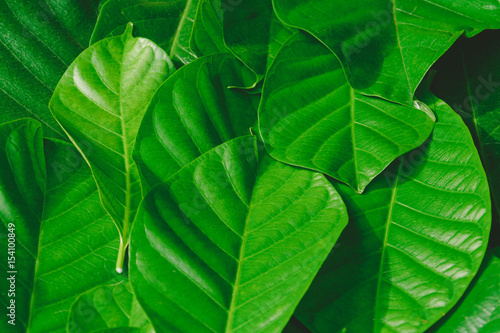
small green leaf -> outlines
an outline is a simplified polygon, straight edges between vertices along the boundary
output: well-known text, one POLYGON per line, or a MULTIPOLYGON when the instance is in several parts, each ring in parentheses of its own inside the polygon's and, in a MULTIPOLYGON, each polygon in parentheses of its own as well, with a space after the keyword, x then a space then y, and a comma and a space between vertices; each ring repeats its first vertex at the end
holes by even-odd
POLYGON ((416 0, 412 1, 380 0, 360 0, 344 2, 325 0, 274 0, 274 7, 279 18, 288 25, 304 29, 318 38, 338 56, 354 89, 366 94, 382 97, 393 101, 412 105, 414 93, 425 74, 431 66, 453 43, 465 30, 471 35, 483 29, 500 29, 500 4, 497 0, 467 1, 445 0, 416 0))
POLYGON ((229 141, 204 154, 186 166, 168 180, 154 188, 143 201, 132 234, 130 269, 132 286, 140 303, 158 332, 279 332, 284 328, 298 302, 347 222, 345 208, 339 196, 322 174, 281 164, 264 154, 257 157, 255 137, 246 136, 229 141))
POLYGON ((166 180, 181 168, 209 150, 231 139, 250 134, 250 128, 256 124, 256 101, 260 97, 249 95, 242 91, 227 88, 231 86, 250 86, 256 79, 254 74, 230 54, 218 54, 216 55, 203 57, 181 68, 168 79, 158 90, 152 100, 140 128, 135 149, 134 156, 143 178, 143 186, 147 185, 152 186, 166 180))
POLYGON ((59 83, 49 105, 54 116, 84 156, 91 168, 96 181, 103 206, 111 216, 120 232, 121 243, 117 265, 117 271, 121 272, 126 247, 129 241, 129 233, 138 205, 142 198, 141 187, 137 167, 132 159, 132 153, 136 137, 142 118, 155 91, 174 69, 172 64, 166 53, 155 44, 145 38, 133 38, 130 24, 126 31, 122 36, 105 39, 93 45, 83 52, 70 66, 59 83))
POLYGON ((397 157, 422 144, 430 134, 434 123, 434 117, 428 108, 419 103, 418 108, 410 107, 363 95, 353 90, 346 79, 340 63, 326 47, 305 34, 298 33, 287 41, 269 69, 264 85, 262 99, 259 110, 259 128, 267 149, 271 156, 283 162, 308 168, 325 173, 347 184, 357 191, 361 193, 367 185, 397 157))
POLYGON ((297 310, 295 315, 314 332, 341 332, 343 328, 348 332, 423 332, 444 315, 459 299, 478 270, 486 249, 491 222, 491 208, 487 180, 472 139, 465 125, 449 106, 428 93, 422 97, 424 102, 434 110, 438 118, 432 136, 428 142, 397 161, 369 185, 365 194, 359 195, 346 186, 340 184, 336 186, 345 201, 350 217, 349 225, 343 233, 336 247, 324 264, 297 310))

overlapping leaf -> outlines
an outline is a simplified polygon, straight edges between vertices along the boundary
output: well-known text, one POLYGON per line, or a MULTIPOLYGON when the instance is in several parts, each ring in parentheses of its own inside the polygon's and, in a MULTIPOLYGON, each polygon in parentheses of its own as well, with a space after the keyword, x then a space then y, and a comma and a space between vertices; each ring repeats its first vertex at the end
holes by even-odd
POLYGON ((151 40, 170 54, 171 59, 185 65, 197 58, 189 46, 195 17, 199 0, 178 0, 174 1, 166 0, 110 0, 103 5, 100 11, 98 20, 92 36, 91 43, 92 44, 107 37, 120 35, 129 21, 135 25, 135 35, 138 37, 143 37, 151 40))
POLYGON ((46 136, 64 138, 64 134, 50 113, 47 104, 59 80, 67 67, 87 45, 96 17, 96 11, 99 1, 95 0, 81 0, 68 2, 63 0, 41 1, 17 0, 1 0, 0 5, 0 99, 2 106, 2 111, 0 115, 0 123, 28 117, 34 118, 43 123, 46 136))
POLYGON ((498 61, 500 55, 499 32, 495 31, 485 32, 471 39, 461 39, 439 62, 436 67, 437 74, 432 87, 437 96, 443 99, 460 114, 472 133, 485 167, 490 184, 490 188, 498 211, 500 211, 500 76, 500 65, 498 61))
POLYGON ((296 312, 296 316, 314 332, 341 332, 343 328, 356 332, 423 332, 446 313, 458 300, 476 273, 486 249, 491 220, 491 208, 486 177, 472 139, 466 127, 458 116, 443 102, 428 94, 423 99, 436 112, 438 120, 431 138, 426 144, 397 161, 368 187, 366 194, 360 196, 344 185, 336 186, 346 203, 350 218, 350 224, 339 240, 339 245, 328 258, 296 312))
POLYGON ((415 90, 429 68, 452 44, 464 31, 471 35, 483 29, 500 28, 500 4, 496 0, 467 1, 445 0, 420 0, 414 1, 384 0, 363 0, 343 2, 324 0, 274 0, 275 9, 279 18, 287 24, 304 29, 313 34, 329 47, 340 59, 352 86, 360 92, 411 105, 415 90))
POLYGON ((489 251, 484 261, 480 270, 464 296, 453 310, 448 313, 435 327, 431 328, 429 332, 434 332, 445 333, 449 332, 464 333, 476 332, 487 333, 492 333, 500 331, 500 266, 499 248, 489 251))
POLYGON ((282 330, 309 284, 347 222, 344 205, 334 189, 321 174, 288 166, 263 155, 257 157, 255 137, 246 136, 229 141, 206 153, 185 167, 164 183, 154 188, 143 201, 132 233, 131 254, 131 282, 139 301, 159 332, 272 332, 282 330))
POLYGON ((173 70, 173 65, 164 51, 148 39, 132 37, 132 26, 130 25, 122 36, 108 38, 95 44, 82 53, 70 66, 59 83, 50 102, 51 111, 70 138, 83 154, 90 165, 104 206, 116 224, 121 234, 121 246, 116 270, 121 271, 124 251, 128 243, 128 234, 142 195, 137 167, 132 158, 133 147, 142 118, 155 91, 173 70))
POLYGON ((392 103, 376 98, 365 96, 353 90, 345 78, 341 65, 328 49, 310 37, 299 33, 290 38, 281 50, 268 72, 264 86, 262 99, 259 109, 259 128, 268 152, 275 158, 283 162, 305 167, 325 173, 345 183, 360 192, 397 157, 422 144, 432 130, 434 119, 432 112, 423 104, 416 108, 392 103))
POLYGON ((144 312, 138 303, 127 279, 114 282, 116 283, 100 286, 80 296, 76 302, 72 305, 71 313, 68 324, 68 333, 91 332, 116 332, 145 333, 153 333, 155 332, 152 326, 144 312))
POLYGON ((209 150, 231 139, 250 133, 250 129, 256 122, 256 106, 259 96, 252 96, 228 86, 250 86, 256 79, 254 74, 230 54, 218 54, 218 55, 203 57, 180 69, 169 78, 158 90, 152 100, 139 131, 134 155, 145 184, 152 186, 167 179, 182 167, 209 150))
MULTIPOLYGON (((0 325, 1 330, 7 332, 66 332, 66 325, 71 305, 79 295, 113 278, 114 266, 119 240, 113 223, 100 204, 96 187, 89 169, 75 149, 69 143, 45 140, 45 157, 40 124, 31 120, 23 120, 1 125, 0 130, 2 151, 1 217, 3 234, 8 223, 15 223, 16 247, 14 270, 3 266, 6 271, 17 270, 16 285, 16 326, 9 325, 3 320, 0 325)), ((9 298, 4 294, 9 288, 2 288, 2 307, 9 298)))

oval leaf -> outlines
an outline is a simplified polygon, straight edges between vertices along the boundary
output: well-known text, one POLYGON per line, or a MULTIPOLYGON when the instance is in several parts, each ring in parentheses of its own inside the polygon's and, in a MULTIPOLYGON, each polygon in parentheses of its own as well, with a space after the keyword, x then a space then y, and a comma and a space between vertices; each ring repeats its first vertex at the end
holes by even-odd
POLYGON ((472 139, 466 127, 458 116, 443 102, 429 95, 423 99, 436 112, 438 120, 431 138, 428 142, 396 162, 370 185, 363 196, 340 184, 337 187, 345 201, 350 217, 350 224, 339 240, 339 246, 328 258, 299 307, 295 315, 314 332, 341 332, 343 328, 355 332, 423 332, 446 313, 459 299, 476 273, 486 250, 491 222, 491 208, 487 180, 472 139))
POLYGON ((133 230, 131 248, 131 282, 138 299, 158 331, 173 332, 266 332, 282 331, 295 307, 347 222, 347 216, 342 201, 334 189, 321 174, 288 166, 262 155, 257 162, 255 137, 246 136, 232 140, 211 150, 189 164, 168 180, 153 189, 143 201, 133 230))
POLYGON ((132 159, 133 147, 142 118, 155 91, 173 70, 173 65, 164 51, 149 40, 132 36, 132 26, 129 25, 124 35, 103 40, 95 44, 82 53, 68 69, 58 85, 49 105, 54 116, 85 157, 93 172, 104 207, 108 212, 116 224, 121 236, 122 245, 117 264, 117 270, 121 272, 124 250, 128 243, 129 230, 142 196, 137 167, 132 159))
POLYGON ((326 47, 304 34, 296 34, 284 45, 267 74, 264 86, 262 99, 259 110, 259 128, 267 149, 271 156, 283 162, 320 171, 345 183, 360 192, 397 157, 420 145, 429 136, 433 126, 433 116, 431 111, 426 108, 422 110, 389 102, 357 93, 351 88, 337 59, 326 47))

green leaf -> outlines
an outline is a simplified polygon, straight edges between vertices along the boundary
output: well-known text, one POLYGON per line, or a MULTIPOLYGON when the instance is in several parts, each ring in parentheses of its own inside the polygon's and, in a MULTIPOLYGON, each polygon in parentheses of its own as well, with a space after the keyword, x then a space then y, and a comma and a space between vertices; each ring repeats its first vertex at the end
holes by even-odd
POLYGON ((233 6, 219 0, 199 0, 198 8, 196 14, 190 42, 190 47, 199 57, 219 53, 230 52, 224 43, 223 20, 223 11, 232 9, 233 6))
POLYGON ((134 31, 135 36, 149 39, 169 53, 172 60, 182 64, 186 64, 196 59, 196 56, 191 50, 189 45, 199 0, 110 0, 103 5, 100 11, 98 20, 91 39, 91 45, 107 37, 121 35, 128 22, 132 22, 135 28, 134 31))
POLYGON ((336 186, 345 201, 350 217, 349 225, 339 239, 338 246, 327 259, 297 310, 295 315, 314 332, 341 332, 344 327, 349 332, 423 332, 446 313, 459 299, 478 270, 486 249, 491 221, 491 207, 486 177, 472 139, 465 125, 450 107, 430 94, 426 94, 423 99, 436 113, 438 118, 431 139, 426 143, 397 161, 371 184, 364 195, 359 195, 344 185, 336 186))
POLYGON ((88 48, 72 63, 57 86, 49 106, 54 116, 84 156, 91 168, 99 190, 101 201, 120 231, 121 243, 117 267, 117 271, 122 272, 123 258, 128 241, 129 231, 142 195, 137 167, 132 158, 133 147, 142 118, 155 91, 174 69, 166 53, 155 44, 145 38, 133 38, 130 24, 122 36, 105 39, 88 48))
POLYGON ((270 65, 281 47, 293 33, 292 29, 284 25, 279 21, 274 13, 271 0, 260 0, 258 1, 241 1, 230 8, 223 10, 224 39, 227 46, 232 52, 257 74, 259 81, 265 74, 267 69, 270 65))
MULTIPOLYGON (((6 319, 0 322, 0 331, 19 332, 64 332, 71 305, 80 294, 112 279, 114 275, 113 268, 119 242, 118 235, 112 221, 101 206, 93 177, 89 169, 74 147, 66 142, 47 140, 43 146, 41 125, 33 120, 22 120, 0 125, 0 163, 2 171, 0 179, 0 206, 1 234, 5 236, 8 223, 15 223, 16 242, 14 267, 2 267, 4 272, 16 270, 16 326, 8 325, 6 319)), ((2 277, 2 307, 11 298, 4 294, 9 289, 2 277)))
POLYGON ((310 333, 306 326, 305 326, 298 320, 294 317, 293 316, 283 330, 283 333, 310 333))
POLYGON ((347 222, 345 207, 335 190, 321 174, 285 165, 272 159, 267 155, 256 156, 256 137, 246 136, 229 141, 206 153, 182 169, 167 181, 154 188, 143 201, 132 233, 131 254, 131 282, 139 302, 159 332, 280 332, 286 324, 298 302, 347 222))
POLYGON ((154 333, 154 330, 146 315, 138 303, 132 290, 128 280, 122 280, 113 284, 100 286, 80 296, 76 302, 72 305, 71 312, 68 324, 68 333, 87 332, 117 332, 118 329, 121 332, 154 333))
POLYGON ((304 29, 318 38, 338 56, 353 87, 360 92, 411 105, 415 90, 429 68, 453 43, 465 31, 472 35, 483 29, 500 28, 500 4, 494 0, 482 0, 477 2, 446 0, 420 0, 410 1, 360 0, 340 3, 336 1, 324 0, 273 0, 277 15, 286 24, 304 29))
POLYGON ((290 38, 283 47, 270 68, 266 77, 259 112, 259 128, 267 149, 271 156, 283 162, 308 168, 325 173, 347 184, 357 191, 361 193, 367 185, 397 157, 422 144, 430 134, 434 123, 434 115, 423 103, 418 105, 421 109, 396 104, 376 98, 365 96, 353 90, 345 78, 341 65, 332 53, 324 46, 310 37, 299 33, 290 38))
POLYGON ((498 211, 500 211, 500 76, 500 65, 498 61, 500 54, 500 45, 491 41, 500 39, 500 33, 496 31, 486 31, 471 39, 460 39, 438 63, 436 67, 437 73, 432 89, 436 94, 454 108, 461 116, 467 125, 474 138, 485 168, 494 200, 498 211))
POLYGON ((497 248, 488 252, 483 262, 480 270, 464 296, 453 310, 448 313, 435 327, 431 328, 430 332, 438 332, 445 333, 449 332, 464 333, 474 332, 489 333, 500 332, 500 250, 497 248))
POLYGON ((0 124, 22 118, 30 117, 39 120, 43 125, 46 136, 57 138, 65 138, 64 133, 51 115, 47 105, 58 82, 67 67, 77 56, 88 42, 96 17, 96 11, 99 1, 95 0, 77 1, 60 0, 44 1, 16 0, 2 0, 0 4, 0 97, 2 109, 0 115, 0 124))
POLYGON ((256 122, 257 113, 255 103, 259 96, 252 96, 235 89, 228 89, 229 86, 250 86, 256 79, 254 74, 230 54, 219 54, 201 58, 181 68, 168 79, 158 90, 153 98, 147 111, 137 137, 134 157, 143 178, 143 187, 147 185, 152 186, 166 180, 181 168, 209 150, 233 138, 249 134, 250 129, 256 122))

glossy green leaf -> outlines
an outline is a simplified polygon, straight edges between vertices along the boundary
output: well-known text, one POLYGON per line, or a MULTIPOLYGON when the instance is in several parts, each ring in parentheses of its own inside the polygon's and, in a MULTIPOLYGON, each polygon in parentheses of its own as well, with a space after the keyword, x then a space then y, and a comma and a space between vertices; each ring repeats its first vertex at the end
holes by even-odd
POLYGON ((240 1, 235 3, 233 7, 223 10, 223 21, 224 39, 225 43, 230 50, 250 68, 258 75, 259 80, 263 77, 279 50, 286 41, 293 33, 292 29, 284 25, 279 21, 274 13, 272 5, 272 0, 261 0, 257 1, 240 1))
POLYGON ((173 66, 166 53, 155 44, 145 38, 133 38, 130 24, 122 36, 105 39, 95 44, 83 52, 70 66, 59 83, 50 102, 50 109, 71 140, 81 151, 91 168, 99 190, 101 201, 117 226, 121 236, 121 244, 117 267, 118 272, 122 270, 124 251, 128 243, 129 231, 142 196, 138 170, 132 158, 133 147, 142 118, 155 91, 173 70, 173 66))
POLYGON ((481 268, 476 277, 469 287, 466 293, 454 309, 447 314, 435 327, 431 328, 429 332, 434 332, 445 333, 449 332, 464 333, 495 333, 500 331, 500 252, 498 248, 490 251, 483 261, 481 268))
POLYGON ((58 138, 65 138, 64 133, 51 115, 47 105, 58 82, 67 67, 87 45, 96 18, 97 0, 80 0, 76 1, 60 0, 43 1, 21 0, 1 0, 0 5, 0 100, 2 107, 0 114, 0 123, 28 117, 34 118, 43 123, 45 135, 58 138))
POLYGON ((332 53, 324 46, 309 36, 299 33, 290 38, 277 56, 266 77, 259 112, 259 128, 267 149, 271 156, 283 162, 304 167, 323 172, 347 184, 357 191, 362 192, 366 186, 396 158, 423 143, 430 134, 434 121, 433 113, 424 104, 418 104, 418 108, 400 105, 376 98, 365 96, 353 90, 345 78, 341 65, 332 53))
POLYGON ((472 139, 465 125, 461 120, 445 103, 428 94, 423 99, 436 113, 438 120, 430 140, 419 148, 409 153, 396 162, 367 188, 366 194, 359 195, 346 186, 338 184, 337 188, 345 201, 350 218, 349 224, 332 253, 328 258, 294 314, 314 332, 371 332, 423 332, 445 314, 459 299, 478 270, 486 249, 491 221, 491 207, 486 177, 472 139))
POLYGON ((117 332, 118 329, 122 332, 153 333, 155 332, 149 320, 137 301, 129 283, 127 280, 121 280, 113 284, 100 286, 80 296, 76 302, 72 305, 71 312, 68 324, 68 333, 117 332))
MULTIPOLYGON (((100 204, 95 183, 88 167, 75 149, 66 142, 46 140, 43 146, 40 124, 33 120, 21 120, 0 126, 1 153, 0 219, 3 236, 8 223, 15 223, 16 245, 14 269, 17 273, 16 280, 16 326, 7 325, 7 321, 1 320, 0 327, 1 332, 64 332, 71 305, 80 294, 112 279, 119 240, 113 223, 100 204)), ((7 279, 2 278, 2 306, 10 299, 3 293, 9 289, 3 287, 7 279)), ((2 269, 8 270, 2 261, 2 269)))
POLYGON ((325 0, 274 0, 275 9, 279 18, 287 24, 307 30, 328 46, 340 59, 352 86, 357 90, 366 94, 377 96, 401 103, 412 104, 415 90, 429 68, 453 43, 465 31, 472 35, 483 29, 500 28, 500 4, 495 0, 468 1, 464 0, 419 0, 411 1, 363 0, 344 2, 325 0))
POLYGON ((182 167, 209 150, 233 138, 250 134, 250 128, 256 124, 257 112, 255 102, 260 97, 249 95, 242 91, 227 88, 231 86, 250 86, 256 79, 254 74, 230 54, 219 54, 203 57, 178 70, 160 87, 153 98, 145 116, 137 137, 134 157, 143 178, 143 186, 147 185, 151 186, 166 180, 182 167))
POLYGON ((432 88, 436 95, 444 100, 453 107, 456 112, 460 114, 472 133, 483 162, 490 183, 490 187, 498 211, 500 211, 500 76, 500 65, 498 61, 500 57, 500 46, 498 42, 500 35, 498 31, 486 31, 471 39, 461 39, 439 62, 436 67, 437 73, 432 88))
POLYGON ((285 165, 263 154, 258 157, 255 137, 247 136, 229 141, 209 151, 182 169, 167 181, 154 188, 143 201, 132 234, 130 270, 132 285, 139 301, 158 332, 280 332, 286 324, 298 302, 347 222, 347 217, 343 203, 335 190, 321 174, 285 165))
POLYGON ((171 59, 182 64, 186 64, 196 59, 196 56, 191 50, 189 45, 193 28, 194 20, 199 0, 108 0, 101 8, 98 20, 91 39, 91 44, 95 43, 107 37, 121 35, 128 22, 132 22, 135 28, 133 33, 138 37, 143 37, 151 40, 170 54, 171 59))

